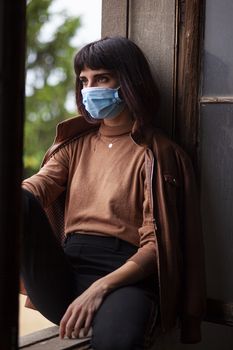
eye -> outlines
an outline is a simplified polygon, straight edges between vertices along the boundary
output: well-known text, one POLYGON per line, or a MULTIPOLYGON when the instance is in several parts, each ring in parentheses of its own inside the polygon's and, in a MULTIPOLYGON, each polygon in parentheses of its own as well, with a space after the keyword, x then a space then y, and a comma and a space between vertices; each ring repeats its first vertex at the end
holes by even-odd
POLYGON ((99 84, 100 83, 107 83, 109 80, 107 76, 99 76, 97 80, 99 84))
POLYGON ((85 86, 87 83, 88 82, 86 78, 84 77, 80 77, 79 79, 83 86, 85 86))

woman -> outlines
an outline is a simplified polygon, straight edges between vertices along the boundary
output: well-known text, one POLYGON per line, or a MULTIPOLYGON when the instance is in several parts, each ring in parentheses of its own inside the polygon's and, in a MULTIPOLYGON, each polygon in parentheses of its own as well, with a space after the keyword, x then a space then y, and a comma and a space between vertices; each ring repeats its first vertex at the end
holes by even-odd
POLYGON ((174 326, 178 316, 181 321, 182 342, 200 342, 200 324, 204 308, 204 291, 203 248, 197 199, 192 168, 189 160, 184 152, 155 128, 159 102, 157 89, 145 57, 140 49, 131 41, 122 37, 109 37, 87 45, 78 52, 74 61, 77 104, 81 116, 59 124, 55 142, 46 154, 41 171, 23 182, 25 209, 25 227, 23 237, 22 273, 27 292, 34 305, 44 316, 60 326, 60 336, 79 337, 81 329, 87 334, 91 326, 93 331, 91 342, 93 349, 145 349, 157 320, 164 332, 174 326), (59 215, 51 211, 59 204, 63 203, 65 237, 62 249, 52 232, 59 221, 59 215), (44 210, 50 218, 48 222, 44 210))

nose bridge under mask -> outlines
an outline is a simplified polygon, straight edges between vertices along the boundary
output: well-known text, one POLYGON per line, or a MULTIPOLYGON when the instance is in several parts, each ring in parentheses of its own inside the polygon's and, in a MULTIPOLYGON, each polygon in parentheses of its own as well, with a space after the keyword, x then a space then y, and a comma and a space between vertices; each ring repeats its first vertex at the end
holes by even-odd
POLYGON ((81 91, 85 108, 94 119, 98 119, 113 118, 120 114, 123 110, 125 106, 124 102, 119 96, 119 87, 115 88, 95 87, 89 87, 81 89, 81 91))
POLYGON ((119 92, 120 87, 114 88, 95 87, 86 87, 81 90, 83 98, 95 98, 93 97, 105 99, 106 98, 115 98, 121 100, 119 96, 119 92))

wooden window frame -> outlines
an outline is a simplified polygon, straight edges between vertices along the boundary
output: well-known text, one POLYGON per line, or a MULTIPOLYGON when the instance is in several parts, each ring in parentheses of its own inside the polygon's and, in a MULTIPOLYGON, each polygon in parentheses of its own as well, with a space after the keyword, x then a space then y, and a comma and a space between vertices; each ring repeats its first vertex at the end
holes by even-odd
MULTIPOLYGON (((205 12, 205 1, 199 0, 192 0, 188 1, 182 0, 177 0, 177 8, 178 12, 177 19, 177 65, 176 70, 177 74, 177 78, 174 85, 176 92, 175 111, 174 116, 175 120, 174 125, 174 136, 178 143, 182 145, 190 155, 193 161, 199 179, 199 174, 200 170, 199 165, 199 145, 200 109, 202 104, 224 104, 233 103, 233 97, 209 97, 201 95, 202 71, 203 67, 202 63, 203 55, 205 12)), ((233 326, 233 303, 227 303, 221 300, 212 299, 207 297, 207 307, 205 319, 206 321, 224 325, 233 326)))

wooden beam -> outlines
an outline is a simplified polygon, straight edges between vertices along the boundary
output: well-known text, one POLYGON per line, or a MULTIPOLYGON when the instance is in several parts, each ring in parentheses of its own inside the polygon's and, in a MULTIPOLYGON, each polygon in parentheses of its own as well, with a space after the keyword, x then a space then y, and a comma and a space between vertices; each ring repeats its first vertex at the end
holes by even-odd
POLYGON ((20 188, 22 167, 22 149, 23 127, 24 99, 24 77, 25 55, 25 18, 26 0, 2 0, 0 3, 0 75, 0 231, 1 235, 0 250, 0 323, 1 337, 0 341, 1 349, 8 350, 18 349, 18 295, 19 273, 19 246, 20 224, 20 214, 21 192, 20 188))
POLYGON ((178 1, 179 14, 178 19, 178 40, 177 73, 177 85, 176 108, 176 114, 174 126, 174 135, 177 142, 183 146, 190 155, 195 163, 197 162, 197 153, 196 155, 198 138, 199 110, 198 101, 200 77, 200 46, 202 45, 203 19, 204 3, 202 0, 178 1))
POLYGON ((233 104, 233 97, 231 96, 220 96, 222 97, 216 96, 202 96, 200 99, 200 103, 205 104, 219 104, 217 103, 226 104, 233 104))

